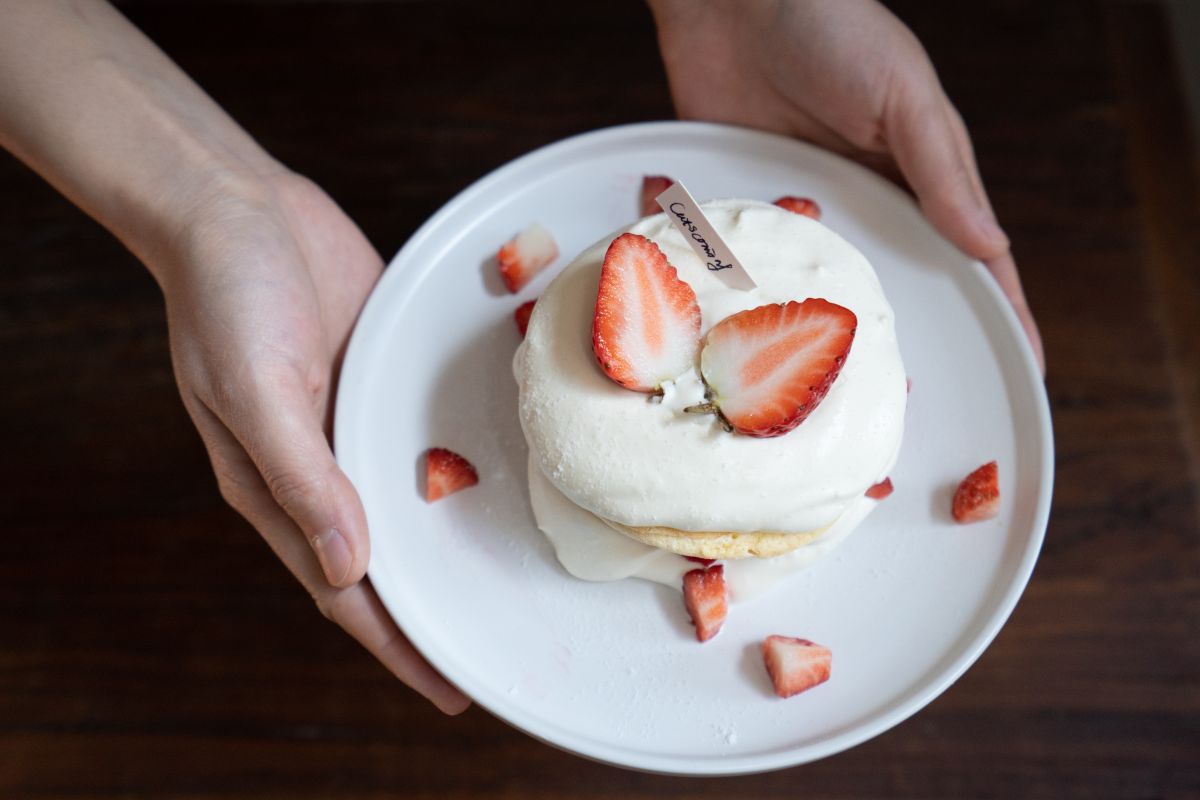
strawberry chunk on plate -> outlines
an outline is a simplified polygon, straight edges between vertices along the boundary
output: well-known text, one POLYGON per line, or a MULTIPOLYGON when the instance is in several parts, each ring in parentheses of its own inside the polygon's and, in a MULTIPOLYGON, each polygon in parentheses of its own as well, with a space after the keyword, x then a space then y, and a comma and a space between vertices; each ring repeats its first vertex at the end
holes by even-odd
POLYGON ((774 205, 778 206, 793 213, 811 218, 818 221, 821 217, 821 210, 816 201, 806 197, 784 196, 774 201, 774 205))
POLYGON ((679 278, 676 270, 654 242, 638 234, 624 233, 611 243, 604 257, 593 318, 593 351, 603 371, 621 386, 635 391, 651 393, 659 391, 663 382, 676 378, 693 365, 699 344, 700 311, 693 288, 679 278))
POLYGON ((683 591, 686 608, 696 629, 697 639, 702 642, 709 640, 718 633, 727 616, 727 593, 723 565, 717 565, 689 571, 683 576, 683 591))
POLYGON ((952 505, 952 513, 955 520, 960 523, 970 523, 993 518, 998 514, 1000 496, 998 482, 998 466, 996 461, 990 461, 975 470, 962 480, 954 495, 952 505))
POLYGON ((426 500, 431 503, 461 490, 477 484, 478 476, 474 466, 462 456, 445 448, 434 447, 428 450, 426 456, 426 500))
POLYGON ((498 252, 497 259, 501 276, 509 292, 516 293, 542 270, 557 258, 559 251, 554 238, 546 228, 536 222, 531 224, 503 245, 498 252))
POLYGON ((526 334, 530 318, 537 300, 533 299, 521 304, 514 312, 514 320, 521 337, 524 338, 526 334))
POLYGON ((806 639, 776 635, 770 635, 763 641, 762 650, 765 665, 777 695, 782 698, 794 696, 828 680, 831 673, 832 654, 830 649, 806 639))
POLYGON ((891 495, 895 491, 889 476, 882 481, 873 485, 866 490, 865 495, 872 499, 881 500, 891 495))
POLYGON ((690 413, 716 413, 726 429, 757 437, 781 436, 802 423, 824 398, 848 357, 856 332, 857 318, 851 310, 821 298, 810 298, 802 302, 770 304, 733 314, 709 330, 701 356, 701 373, 708 390, 708 402, 684 409, 690 413))

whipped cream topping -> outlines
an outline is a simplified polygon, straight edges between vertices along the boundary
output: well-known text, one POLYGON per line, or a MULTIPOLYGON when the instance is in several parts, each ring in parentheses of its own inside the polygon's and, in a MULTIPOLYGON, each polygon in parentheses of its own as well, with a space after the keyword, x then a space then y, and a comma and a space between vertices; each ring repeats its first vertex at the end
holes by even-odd
POLYGON ((765 439, 726 433, 712 415, 683 414, 683 407, 703 402, 704 384, 693 368, 666 386, 661 399, 623 389, 601 372, 591 348, 591 324, 603 256, 617 231, 584 251, 556 277, 540 298, 513 365, 520 392, 519 414, 537 471, 570 502, 599 517, 632 526, 666 526, 688 531, 803 532, 831 525, 861 501, 867 488, 888 475, 900 446, 906 400, 906 377, 895 336, 893 313, 871 266, 857 250, 818 222, 764 203, 727 199, 703 205, 706 214, 759 285, 751 291, 732 290, 708 270, 662 213, 643 219, 626 229, 653 240, 695 291, 702 316, 702 334, 729 315, 765 304, 821 297, 853 310, 859 320, 855 340, 843 369, 824 400, 800 426, 783 436, 765 439))

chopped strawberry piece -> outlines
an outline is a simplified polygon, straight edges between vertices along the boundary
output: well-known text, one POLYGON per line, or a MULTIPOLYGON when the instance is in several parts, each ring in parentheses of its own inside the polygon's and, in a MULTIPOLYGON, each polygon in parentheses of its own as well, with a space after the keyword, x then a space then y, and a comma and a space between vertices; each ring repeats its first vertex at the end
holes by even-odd
POLYGON ((830 676, 832 655, 830 649, 805 639, 770 634, 763 642, 762 649, 765 665, 778 696, 784 698, 790 697, 807 690, 828 680, 830 676))
POLYGON ((657 175, 643 177, 640 198, 640 215, 644 217, 658 213, 662 210, 656 202, 657 197, 676 182, 670 177, 657 175))
POLYGON ((559 250, 551 234, 544 227, 537 223, 532 223, 501 247, 497 256, 501 276, 506 286, 511 293, 519 292, 533 277, 557 258, 559 250))
POLYGON ((959 485, 953 498, 952 511, 955 520, 961 523, 969 523, 994 518, 999 510, 998 464, 994 460, 983 465, 968 475, 959 485))
POLYGON ((759 438, 783 435, 804 421, 823 399, 844 365, 856 333, 857 317, 851 310, 821 298, 810 298, 801 303, 771 304, 734 314, 709 330, 701 357, 701 372, 708 388, 709 402, 684 409, 692 413, 715 412, 727 429, 759 438))
POLYGON ((821 217, 821 210, 817 202, 809 198, 790 196, 785 196, 774 201, 774 205, 781 207, 793 213, 808 217, 818 221, 821 217))
POLYGON ((865 495, 872 499, 881 500, 891 495, 895 491, 889 476, 882 481, 873 485, 866 490, 865 495))
POLYGON ((697 639, 703 643, 717 634, 725 621, 727 613, 727 596, 723 565, 717 565, 702 569, 691 570, 683 576, 683 591, 686 608, 696 629, 697 639))
POLYGON ((514 320, 522 339, 526 334, 530 317, 536 303, 536 299, 524 302, 514 312, 514 320))
POLYGON ((698 563, 706 567, 710 566, 716 562, 716 559, 709 559, 691 556, 682 556, 687 560, 696 563, 698 563))
POLYGON ((434 447, 428 450, 426 460, 426 502, 433 502, 478 483, 478 476, 474 467, 462 456, 447 449, 434 447))
POLYGON ((700 311, 694 291, 682 280, 655 243, 642 236, 626 232, 610 243, 603 262, 593 320, 593 350, 603 371, 618 384, 635 391, 657 392, 664 381, 676 378, 692 365, 699 345, 700 311))

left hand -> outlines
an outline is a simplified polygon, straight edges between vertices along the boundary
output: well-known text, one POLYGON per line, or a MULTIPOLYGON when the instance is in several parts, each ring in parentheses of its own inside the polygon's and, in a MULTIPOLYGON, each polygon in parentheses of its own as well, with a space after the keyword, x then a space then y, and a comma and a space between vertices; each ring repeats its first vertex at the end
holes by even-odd
POLYGON ((795 136, 839 153, 890 176, 898 171, 912 188, 931 225, 966 254, 982 261, 1000 285, 1020 320, 1043 373, 1045 365, 1040 335, 1026 300, 1006 234, 999 227, 980 178, 967 129, 942 88, 923 47, 909 29, 875 0, 650 0, 658 27, 662 53, 678 116, 748 126, 795 136))

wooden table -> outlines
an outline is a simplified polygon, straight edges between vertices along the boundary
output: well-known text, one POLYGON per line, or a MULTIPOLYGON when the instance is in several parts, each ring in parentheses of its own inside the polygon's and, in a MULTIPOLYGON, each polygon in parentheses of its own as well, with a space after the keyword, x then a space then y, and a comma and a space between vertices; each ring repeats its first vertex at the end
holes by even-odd
MULTIPOLYGON (((973 131, 985 179, 1015 248, 1045 338, 1058 452, 1056 497, 1042 559, 1019 607, 990 649, 948 692, 910 720, 852 751, 792 770, 740 778, 697 780, 646 775, 598 765, 542 745, 478 709, 447 719, 403 687, 312 608, 309 600, 245 522, 224 506, 172 382, 160 297, 152 280, 110 237, 9 157, 0 157, 0 499, 0 798, 493 798, 807 797, 1200 798, 1200 474, 1195 457, 1198 310, 1196 176, 1156 6, 998 1, 982 4, 895 4, 926 44, 973 131)), ((232 5, 128 3, 125 10, 275 154, 328 189, 386 255, 454 193, 490 169, 545 143, 585 130, 672 114, 648 13, 640 4, 330 3, 232 5)))

